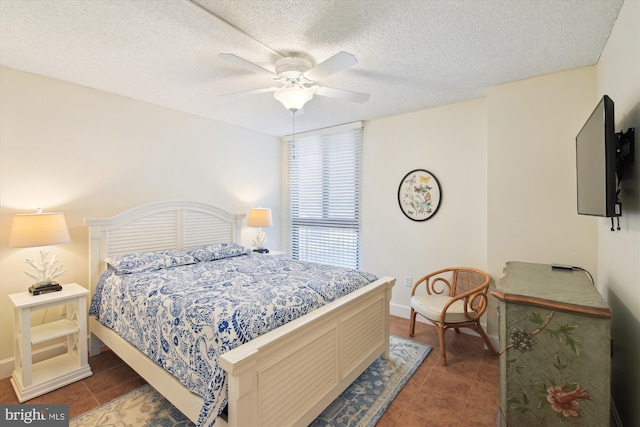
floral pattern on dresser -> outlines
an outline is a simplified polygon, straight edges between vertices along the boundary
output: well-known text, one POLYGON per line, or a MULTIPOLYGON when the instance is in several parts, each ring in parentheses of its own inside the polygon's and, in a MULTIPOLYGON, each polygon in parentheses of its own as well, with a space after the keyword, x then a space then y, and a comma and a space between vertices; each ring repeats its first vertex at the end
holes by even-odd
POLYGON ((559 311, 543 309, 532 309, 523 305, 515 317, 511 316, 511 326, 507 328, 505 347, 500 352, 506 359, 506 368, 511 379, 507 387, 507 402, 512 415, 509 420, 509 425, 517 426, 535 419, 541 425, 565 425, 586 426, 590 418, 587 413, 592 410, 590 402, 604 397, 605 392, 593 388, 592 384, 585 383, 584 366, 596 365, 590 359, 589 339, 591 329, 596 328, 601 324, 589 318, 579 317, 559 311))

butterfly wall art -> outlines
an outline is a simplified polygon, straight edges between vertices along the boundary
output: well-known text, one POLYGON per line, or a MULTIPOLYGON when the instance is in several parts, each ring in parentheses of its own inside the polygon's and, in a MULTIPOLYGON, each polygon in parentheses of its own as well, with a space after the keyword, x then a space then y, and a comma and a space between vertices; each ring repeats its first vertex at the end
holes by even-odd
POLYGON ((414 221, 425 221, 432 217, 437 211, 441 202, 442 196, 440 184, 435 175, 424 169, 415 169, 405 175, 401 181, 398 190, 398 202, 401 210, 405 216, 414 221))

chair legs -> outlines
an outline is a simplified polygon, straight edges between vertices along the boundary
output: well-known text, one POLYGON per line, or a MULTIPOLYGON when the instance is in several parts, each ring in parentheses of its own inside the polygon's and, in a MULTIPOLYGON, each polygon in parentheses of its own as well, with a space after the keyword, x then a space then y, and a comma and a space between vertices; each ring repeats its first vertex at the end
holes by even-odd
MULTIPOLYGON (((438 330, 439 339, 440 353, 443 365, 446 365, 446 360, 445 335, 445 327, 444 327, 438 323, 431 322, 438 330)), ((416 318, 417 312, 412 308, 411 308, 409 320, 409 335, 414 337, 415 333, 415 328, 416 318)), ((455 330, 458 331, 458 328, 455 330)))
POLYGON ((416 316, 417 314, 413 308, 411 308, 409 320, 409 330, 410 328, 409 334, 410 336, 414 336, 415 334, 415 328, 416 316))
POLYGON ((440 350, 441 360, 442 365, 445 366, 446 364, 446 355, 445 334, 445 328, 442 324, 437 324, 438 333, 440 350))
MULTIPOLYGON (((446 354, 445 331, 447 327, 435 322, 434 324, 438 330, 438 334, 440 350, 441 362, 443 366, 446 366, 446 354)), ((498 354, 486 333, 478 321, 464 326, 473 329, 475 329, 483 340, 490 352, 495 356, 498 354)), ((409 322, 409 336, 415 336, 415 327, 417 312, 412 308, 410 313, 409 322)), ((458 334, 460 327, 452 327, 458 334)))
MULTIPOLYGON (((441 360, 441 364, 446 367, 446 351, 445 332, 447 327, 440 324, 436 324, 438 331, 440 351, 441 360)), ((492 355, 497 356, 498 354, 486 333, 478 321, 476 321, 474 325, 468 325, 471 329, 475 329, 481 337, 492 355)), ((453 328, 458 333, 460 333, 460 328, 453 328)))
POLYGON ((492 355, 497 356, 498 354, 494 347, 489 338, 482 327, 479 323, 479 321, 476 321, 476 326, 475 328, 484 341, 487 347, 492 354, 492 355))

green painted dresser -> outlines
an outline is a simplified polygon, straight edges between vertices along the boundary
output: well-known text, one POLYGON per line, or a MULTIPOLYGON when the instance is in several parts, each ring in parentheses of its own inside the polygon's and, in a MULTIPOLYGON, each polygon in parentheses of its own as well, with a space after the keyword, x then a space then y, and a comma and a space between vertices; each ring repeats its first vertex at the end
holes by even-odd
POLYGON ((501 400, 497 423, 503 427, 541 427, 560 426, 601 427, 609 425, 610 386, 610 324, 611 312, 585 271, 566 269, 552 269, 551 265, 519 262, 508 262, 504 270, 505 276, 499 280, 492 294, 498 299, 501 387, 501 400))

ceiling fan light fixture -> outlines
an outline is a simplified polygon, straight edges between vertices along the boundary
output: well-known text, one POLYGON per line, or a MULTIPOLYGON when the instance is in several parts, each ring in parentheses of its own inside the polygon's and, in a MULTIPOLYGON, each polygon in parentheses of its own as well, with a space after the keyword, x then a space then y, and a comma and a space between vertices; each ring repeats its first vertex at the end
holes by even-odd
POLYGON ((302 109, 305 103, 312 99, 313 95, 312 92, 304 88, 296 86, 289 86, 283 87, 275 91, 274 98, 281 102, 287 110, 294 112, 302 109))

